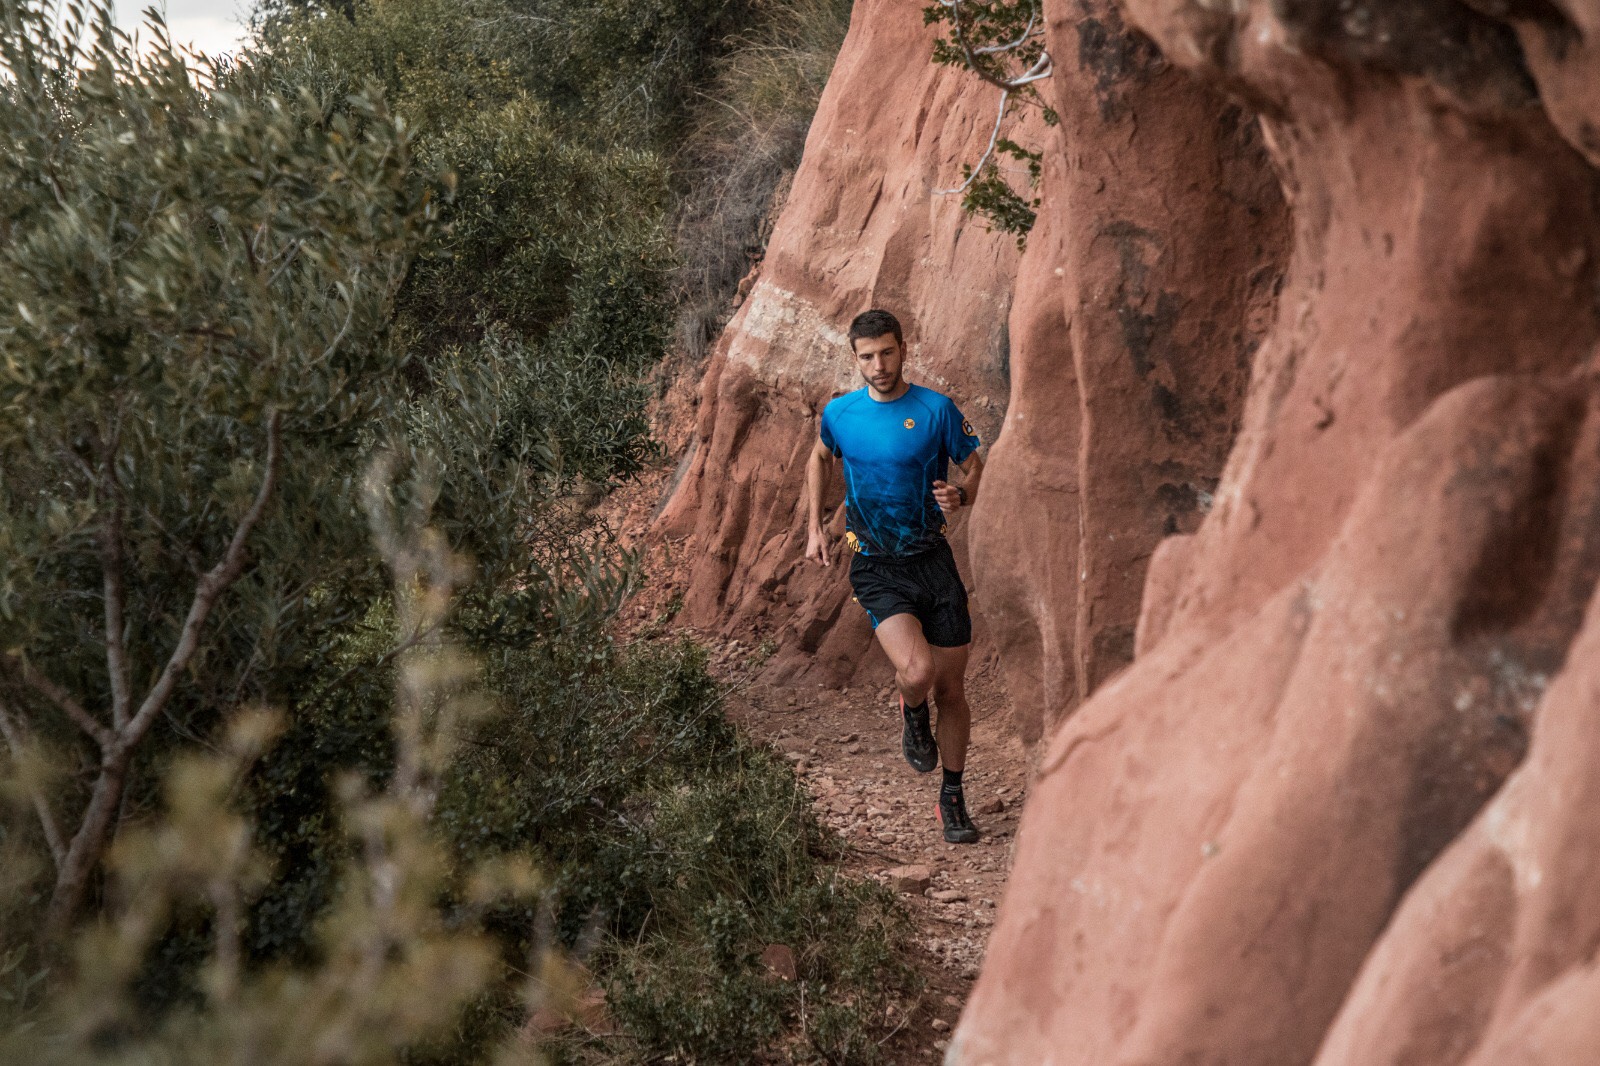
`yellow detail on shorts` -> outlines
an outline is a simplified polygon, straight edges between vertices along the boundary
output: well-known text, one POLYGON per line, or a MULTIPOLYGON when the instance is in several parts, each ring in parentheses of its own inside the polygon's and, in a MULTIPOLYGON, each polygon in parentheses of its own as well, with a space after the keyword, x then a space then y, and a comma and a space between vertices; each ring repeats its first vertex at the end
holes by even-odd
POLYGON ((853 552, 858 553, 862 552, 862 546, 856 534, 852 531, 846 531, 845 538, 847 543, 853 552))
POLYGON ((915 426, 915 420, 911 418, 907 418, 904 422, 904 428, 908 429, 913 429, 915 426))

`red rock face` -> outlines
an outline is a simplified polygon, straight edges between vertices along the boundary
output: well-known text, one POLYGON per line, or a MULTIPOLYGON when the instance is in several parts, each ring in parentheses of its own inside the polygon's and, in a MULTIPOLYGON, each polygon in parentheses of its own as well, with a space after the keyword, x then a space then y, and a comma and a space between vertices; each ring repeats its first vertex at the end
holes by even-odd
MULTIPOLYGON (((843 335, 854 315, 875 305, 894 311, 907 329, 907 378, 951 394, 987 442, 995 437, 1005 408, 1009 354, 1007 324, 1018 254, 1011 236, 990 233, 962 212, 958 197, 935 192, 959 183, 962 163, 977 161, 992 127, 996 94, 976 91, 973 78, 931 62, 932 34, 922 23, 920 0, 858 0, 848 36, 812 126, 804 158, 773 234, 759 278, 715 349, 702 390, 697 437, 682 480, 655 527, 685 585, 684 619, 693 625, 747 638, 756 626, 776 635, 775 671, 837 683, 853 675, 872 648, 869 622, 852 602, 844 567, 805 564, 804 462, 816 439, 820 409, 832 397, 861 385, 843 335)), ((843 533, 842 483, 829 490, 833 533, 843 533)), ((957 519, 955 545, 964 562, 964 520, 957 519)))
POLYGON ((1023 730, 1031 740, 1132 659, 1140 593, 1151 554, 1164 535, 1193 532, 1210 506, 1225 456, 1237 429, 1250 363, 1269 316, 1287 236, 1283 206, 1252 118, 1163 61, 1148 39, 1129 33, 1113 3, 1084 1, 1045 6, 1053 56, 1063 57, 1042 91, 1062 119, 1046 146, 1045 203, 1020 270, 1012 322, 1013 386, 1004 432, 990 454, 983 498, 974 512, 972 561, 980 610, 997 643, 1023 730))
MULTIPOLYGON (((1594 888, 1600 853, 1598 607, 1588 608, 1600 571, 1600 397, 1595 384, 1597 227, 1595 34, 1600 4, 1413 2, 1128 0, 1129 13, 1174 60, 1258 108, 1292 219, 1292 256, 1270 330, 1253 360, 1242 424, 1210 511, 1196 533, 1163 542, 1149 570, 1134 665, 1102 688, 1053 735, 1022 824, 1017 861, 983 974, 950 1050, 951 1063, 1363 1065, 1600 1062, 1600 908, 1594 888)), ((1086 8, 1062 1, 1050 29, 1057 63, 1081 54, 1086 8)), ((1168 169, 1169 189, 1193 191, 1192 173, 1168 169)), ((1093 252, 1069 241, 1062 254, 1084 264, 1093 252)))

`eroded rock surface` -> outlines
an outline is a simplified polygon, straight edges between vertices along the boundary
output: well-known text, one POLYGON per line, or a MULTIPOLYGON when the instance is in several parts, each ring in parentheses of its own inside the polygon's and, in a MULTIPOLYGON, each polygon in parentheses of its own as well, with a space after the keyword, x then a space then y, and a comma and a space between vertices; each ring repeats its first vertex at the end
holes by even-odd
MULTIPOLYGON (((1054 734, 1023 820, 1016 864, 982 977, 951 1048, 951 1063, 1364 1065, 1593 1062, 1600 1053, 1599 908, 1593 888, 1599 854, 1597 620, 1584 621, 1600 569, 1600 410, 1594 378, 1597 261, 1594 43, 1600 4, 1536 0, 1407 2, 1128 0, 1128 12, 1169 58, 1257 109, 1292 219, 1292 255, 1269 332, 1254 358, 1238 439, 1199 532, 1164 541, 1149 569, 1134 664, 1097 693, 1054 734)), ((1053 55, 1080 57, 1089 7, 1049 2, 1053 55)), ((1192 174, 1169 170, 1170 196, 1191 188, 1192 174)))
POLYGON ((994 636, 1024 731, 1031 740, 1132 659, 1140 593, 1152 551, 1166 534, 1193 532, 1211 505, 1225 457, 1237 430, 1252 357, 1269 317, 1287 240, 1283 204, 1252 118, 1165 62, 1146 38, 1129 32, 1109 0, 1076 0, 1045 7, 1056 73, 1040 90, 1062 119, 1045 144, 1044 205, 1020 269, 1012 322, 1013 384, 1004 433, 991 451, 983 498, 974 512, 972 561, 981 613, 994 636))

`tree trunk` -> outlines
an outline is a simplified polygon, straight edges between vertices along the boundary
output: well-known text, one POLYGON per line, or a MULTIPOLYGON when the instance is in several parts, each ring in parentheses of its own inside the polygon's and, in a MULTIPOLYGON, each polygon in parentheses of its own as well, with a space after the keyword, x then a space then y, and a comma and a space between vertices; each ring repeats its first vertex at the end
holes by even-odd
POLYGON ((119 744, 103 757, 99 775, 78 831, 73 838, 59 869, 47 912, 45 931, 50 940, 59 940, 67 931, 74 916, 80 908, 92 874, 97 867, 108 843, 111 825, 124 793, 128 766, 131 760, 131 748, 119 744))

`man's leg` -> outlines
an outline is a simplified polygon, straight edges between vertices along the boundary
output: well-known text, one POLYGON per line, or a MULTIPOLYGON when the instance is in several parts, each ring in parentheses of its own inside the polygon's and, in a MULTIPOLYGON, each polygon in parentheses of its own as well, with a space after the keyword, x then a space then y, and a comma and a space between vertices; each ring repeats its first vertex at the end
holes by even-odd
POLYGON ((966 812, 963 775, 970 733, 971 715, 964 688, 964 677, 970 645, 955 647, 932 647, 935 664, 935 680, 931 695, 938 709, 937 740, 943 765, 943 780, 939 791, 938 810, 945 840, 950 843, 972 843, 979 839, 979 833, 966 812))
POLYGON ((971 714, 964 687, 964 678, 970 651, 970 644, 954 648, 930 647, 933 662, 934 676, 931 694, 938 713, 936 734, 943 766, 948 770, 963 771, 969 741, 971 714))
POLYGON ((918 617, 909 613, 897 613, 878 623, 877 634, 881 645, 894 665, 902 702, 902 752, 908 764, 916 771, 926 773, 936 769, 939 759, 938 748, 930 726, 927 699, 935 679, 934 659, 918 617))
POLYGON ((936 677, 934 650, 925 639, 921 622, 912 613, 898 613, 881 621, 875 631, 877 639, 895 669, 897 686, 908 707, 923 705, 934 685, 936 677))

